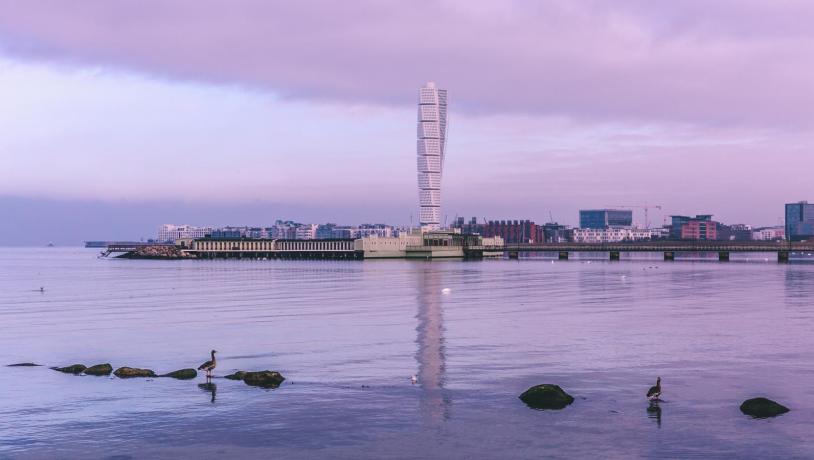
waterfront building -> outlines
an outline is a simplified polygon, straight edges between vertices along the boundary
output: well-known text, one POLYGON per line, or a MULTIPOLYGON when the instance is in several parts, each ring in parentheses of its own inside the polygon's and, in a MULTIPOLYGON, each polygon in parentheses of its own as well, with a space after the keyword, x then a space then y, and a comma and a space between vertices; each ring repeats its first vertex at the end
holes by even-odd
POLYGON ((573 230, 563 225, 561 225, 555 222, 550 222, 545 224, 537 226, 537 235, 535 238, 535 242, 542 243, 542 242, 549 243, 559 243, 572 241, 573 237, 573 230))
POLYGON ((173 242, 180 239, 190 238, 194 239, 199 238, 203 238, 211 233, 214 229, 211 227, 199 227, 188 225, 163 224, 159 228, 157 242, 173 242))
POLYGON ((394 228, 391 226, 383 224, 363 224, 352 230, 353 236, 355 238, 363 238, 371 236, 376 236, 382 238, 389 238, 394 236, 394 228))
POLYGON ((647 241, 661 238, 664 234, 663 229, 646 229, 630 228, 612 227, 603 229, 589 228, 579 228, 573 229, 572 237, 574 242, 579 243, 611 243, 627 241, 647 241))
POLYGON ((248 227, 232 227, 228 226, 226 227, 213 229, 210 235, 212 239, 222 240, 233 239, 239 239, 248 237, 248 227))
POLYGON ((633 214, 632 210, 597 209, 595 210, 579 210, 580 228, 587 229, 599 229, 623 227, 631 227, 633 222, 633 214))
MULTIPOLYGON (((672 239, 683 240, 715 240, 719 239, 719 223, 712 220, 712 215, 696 215, 695 217, 683 216, 671 216, 672 222, 671 231, 670 235, 672 239)), ((721 236, 727 238, 728 232, 722 232, 721 236)))
POLYGON ((785 227, 781 226, 776 226, 774 227, 769 227, 754 229, 752 233, 752 240, 769 241, 777 241, 785 239, 785 227))
POLYGON ((295 240, 309 240, 316 239, 316 233, 318 226, 317 224, 301 224, 296 228, 295 233, 295 240))
POLYGON ((499 236, 507 243, 536 243, 536 239, 539 235, 536 224, 532 221, 528 220, 503 220, 499 221, 489 221, 484 225, 482 235, 485 237, 494 237, 499 236))
POLYGON ((814 204, 810 204, 806 201, 801 201, 796 203, 790 203, 785 205, 785 233, 788 240, 793 241, 801 241, 814 237, 814 204))
POLYGON ((691 240, 714 240, 718 239, 718 222, 712 221, 712 215, 697 215, 693 217, 679 215, 675 215, 671 217, 670 238, 676 240, 686 239, 691 240))
POLYGON ((717 240, 746 241, 752 240, 753 231, 751 225, 741 224, 726 225, 718 222, 717 229, 717 240))
POLYGON ((447 125, 447 91, 436 87, 435 82, 428 82, 424 87, 420 88, 418 102, 417 143, 417 167, 420 211, 419 220, 421 228, 426 231, 439 230, 441 221, 441 182, 445 153, 447 125))

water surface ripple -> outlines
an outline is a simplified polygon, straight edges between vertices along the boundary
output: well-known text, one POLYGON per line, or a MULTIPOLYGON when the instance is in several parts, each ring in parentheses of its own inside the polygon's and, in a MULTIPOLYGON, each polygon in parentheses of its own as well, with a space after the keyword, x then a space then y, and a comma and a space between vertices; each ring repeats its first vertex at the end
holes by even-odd
POLYGON ((172 261, 97 260, 92 249, 0 249, 0 364, 30 361, 48 365, 105 363, 151 368, 160 373, 198 365, 212 348, 219 350, 218 376, 239 369, 281 371, 288 379, 278 390, 263 390, 220 378, 212 380, 130 379, 65 375, 44 368, 0 367, 0 458, 106 458, 183 457, 216 458, 225 456, 303 458, 540 458, 608 457, 627 458, 812 458, 814 452, 814 269, 813 265, 754 262, 570 261, 527 260, 515 261, 172 261), (576 397, 576 403, 562 411, 534 411, 516 399, 529 385, 546 382, 559 384, 576 397), (790 413, 772 420, 752 420, 738 411, 741 400, 765 394, 793 408, 790 413), (658 375, 663 378, 665 403, 651 412, 643 395, 658 375))

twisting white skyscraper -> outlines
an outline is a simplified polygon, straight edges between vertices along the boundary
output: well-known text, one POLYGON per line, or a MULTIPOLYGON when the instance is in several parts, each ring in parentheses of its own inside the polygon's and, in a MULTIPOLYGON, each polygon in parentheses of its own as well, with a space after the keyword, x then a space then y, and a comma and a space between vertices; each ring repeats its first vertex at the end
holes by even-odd
POLYGON ((428 82, 424 87, 420 88, 419 95, 417 137, 417 164, 420 210, 419 221, 423 230, 439 230, 441 221, 441 180, 445 153, 447 122, 447 91, 436 87, 434 82, 428 82))

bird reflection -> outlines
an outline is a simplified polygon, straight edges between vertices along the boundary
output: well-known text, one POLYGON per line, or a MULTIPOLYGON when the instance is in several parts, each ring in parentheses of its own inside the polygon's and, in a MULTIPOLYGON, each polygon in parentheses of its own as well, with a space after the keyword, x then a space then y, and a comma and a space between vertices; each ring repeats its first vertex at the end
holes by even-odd
POLYGON ((420 386, 422 393, 420 404, 420 410, 423 415, 434 421, 448 419, 448 402, 445 398, 443 392, 445 373, 445 356, 443 319, 441 273, 428 266, 423 270, 417 271, 418 281, 417 314, 418 324, 416 329, 417 335, 416 341, 417 345, 416 359, 418 364, 418 373, 412 381, 420 386))
POLYGON ((661 419, 662 411, 660 407, 658 402, 651 402, 647 409, 648 418, 652 419, 656 421, 658 427, 661 428, 661 419))
POLYGON ((217 385, 208 381, 206 382, 208 383, 198 384, 198 388, 206 392, 212 393, 211 394, 211 403, 214 403, 216 399, 217 385))

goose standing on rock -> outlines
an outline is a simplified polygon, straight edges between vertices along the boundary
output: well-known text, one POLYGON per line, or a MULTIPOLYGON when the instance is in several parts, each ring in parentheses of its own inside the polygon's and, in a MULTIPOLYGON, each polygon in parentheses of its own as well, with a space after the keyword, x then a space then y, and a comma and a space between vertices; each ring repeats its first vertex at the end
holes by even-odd
POLYGON ((650 388, 647 393, 647 397, 650 401, 654 402, 659 400, 661 393, 661 379, 659 376, 657 379, 656 385, 650 388))
POLYGON ((216 367, 217 363, 215 358, 216 350, 211 350, 211 360, 205 362, 198 367, 198 370, 202 370, 206 372, 207 379, 212 378, 212 372, 216 367))

